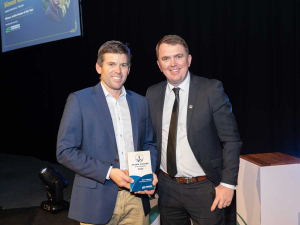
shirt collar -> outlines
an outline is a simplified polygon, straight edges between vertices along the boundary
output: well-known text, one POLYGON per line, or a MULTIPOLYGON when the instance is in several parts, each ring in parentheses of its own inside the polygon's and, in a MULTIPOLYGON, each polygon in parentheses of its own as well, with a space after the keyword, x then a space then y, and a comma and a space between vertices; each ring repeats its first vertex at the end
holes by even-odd
MULTIPOLYGON (((179 86, 176 86, 180 88, 180 91, 188 92, 189 88, 190 80, 190 75, 189 70, 187 76, 185 79, 179 86)), ((171 85, 168 81, 167 86, 166 93, 167 97, 172 91, 175 86, 171 85)))
MULTIPOLYGON (((113 97, 107 90, 103 84, 102 81, 100 82, 105 96, 107 98, 109 96, 113 97)), ((120 96, 118 97, 120 98, 124 96, 126 96, 126 90, 124 86, 124 84, 122 87, 122 91, 120 96)))

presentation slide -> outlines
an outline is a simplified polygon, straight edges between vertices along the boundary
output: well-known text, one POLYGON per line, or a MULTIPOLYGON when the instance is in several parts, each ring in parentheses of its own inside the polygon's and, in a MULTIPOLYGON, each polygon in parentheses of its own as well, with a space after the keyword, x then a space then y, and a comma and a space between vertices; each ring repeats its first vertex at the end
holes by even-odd
POLYGON ((16 49, 62 39, 81 35, 79 5, 78 0, 0 0, 1 28, 2 52, 4 52, 16 49))

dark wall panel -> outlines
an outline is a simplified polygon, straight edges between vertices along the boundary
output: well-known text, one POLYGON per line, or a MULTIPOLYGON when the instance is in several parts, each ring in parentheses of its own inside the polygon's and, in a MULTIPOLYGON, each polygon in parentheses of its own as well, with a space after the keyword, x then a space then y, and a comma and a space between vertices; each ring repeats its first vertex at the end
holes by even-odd
POLYGON ((188 43, 192 57, 191 72, 201 76, 221 80, 233 105, 233 111, 236 117, 244 144, 242 154, 280 151, 300 158, 300 108, 299 104, 300 66, 300 41, 299 37, 300 23, 300 4, 298 0, 274 1, 243 0, 229 1, 218 0, 204 1, 159 0, 147 2, 137 1, 83 1, 82 9, 84 36, 31 47, 1 54, 0 61, 2 108, 2 145, 1 152, 16 154, 33 155, 44 158, 55 159, 56 137, 65 102, 69 93, 96 84, 100 79, 95 70, 97 51, 102 44, 109 40, 119 40, 129 44, 133 57, 133 65, 125 87, 144 95, 149 86, 163 80, 164 76, 159 70, 156 63, 155 47, 158 41, 166 34, 177 34, 183 37, 188 43))

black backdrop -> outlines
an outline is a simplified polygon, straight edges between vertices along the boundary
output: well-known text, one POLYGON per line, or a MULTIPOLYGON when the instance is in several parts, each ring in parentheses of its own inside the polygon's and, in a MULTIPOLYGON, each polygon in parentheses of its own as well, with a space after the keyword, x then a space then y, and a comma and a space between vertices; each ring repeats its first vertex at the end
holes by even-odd
POLYGON ((112 1, 86 1, 82 3, 83 28, 84 36, 26 48, 5 53, 0 55, 1 71, 1 111, 2 119, 1 152, 13 154, 31 155, 55 161, 56 136, 68 93, 96 84, 100 79, 95 70, 95 65, 98 48, 107 40, 119 40, 129 44, 133 55, 133 65, 125 87, 145 96, 147 87, 165 79, 156 64, 155 45, 166 34, 177 34, 183 37, 188 43, 192 57, 191 72, 198 75, 221 80, 232 103, 242 139, 244 143, 242 154, 270 152, 281 152, 300 157, 300 108, 299 104, 300 56, 300 0, 237 0, 233 1, 213 0, 192 0, 112 1))

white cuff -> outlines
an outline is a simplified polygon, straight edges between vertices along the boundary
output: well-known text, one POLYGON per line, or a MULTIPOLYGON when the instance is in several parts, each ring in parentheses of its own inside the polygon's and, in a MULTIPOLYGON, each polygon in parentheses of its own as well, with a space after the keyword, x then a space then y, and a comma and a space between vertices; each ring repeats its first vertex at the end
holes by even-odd
POLYGON ((110 174, 111 170, 113 167, 111 165, 110 167, 107 174, 106 179, 106 180, 110 180, 110 174))
POLYGON ((220 185, 221 185, 228 188, 235 190, 236 190, 236 186, 224 183, 221 182, 220 185))

